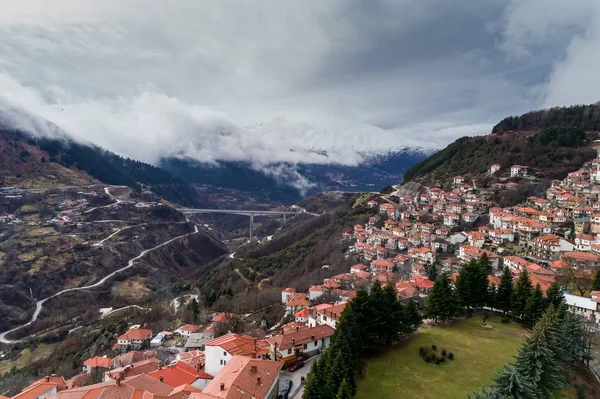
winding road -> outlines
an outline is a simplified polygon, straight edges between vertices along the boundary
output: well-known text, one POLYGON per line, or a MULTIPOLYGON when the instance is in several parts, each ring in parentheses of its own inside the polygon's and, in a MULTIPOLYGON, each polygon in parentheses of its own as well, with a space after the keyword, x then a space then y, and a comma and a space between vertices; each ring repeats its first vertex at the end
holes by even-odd
POLYGON ((186 234, 175 237, 152 248, 144 250, 137 256, 129 260, 127 266, 117 270, 109 274, 94 284, 85 286, 66 289, 58 292, 49 297, 36 301, 36 309, 30 321, 25 324, 4 332, 0 333, 0 343, 11 344, 23 341, 25 339, 13 340, 7 339, 6 336, 11 333, 29 325, 36 321, 43 308, 44 303, 50 299, 54 298, 69 292, 88 290, 101 286, 108 280, 118 274, 134 266, 134 262, 140 259, 148 253, 171 243, 172 242, 185 237, 190 236, 199 232, 198 226, 194 224, 194 231, 186 234))

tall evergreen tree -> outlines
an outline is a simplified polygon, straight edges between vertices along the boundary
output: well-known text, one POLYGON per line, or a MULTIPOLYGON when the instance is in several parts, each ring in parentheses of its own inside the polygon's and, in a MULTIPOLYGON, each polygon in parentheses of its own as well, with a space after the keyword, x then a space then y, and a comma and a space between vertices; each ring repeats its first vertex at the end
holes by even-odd
POLYGON ((461 268, 455 286, 462 305, 466 307, 468 312, 472 308, 480 307, 484 305, 486 299, 488 286, 487 273, 484 265, 472 258, 471 261, 461 268))
POLYGON ((403 323, 402 333, 409 334, 417 330, 421 326, 422 322, 422 317, 419 311, 415 302, 411 299, 404 306, 404 311, 402 323, 403 323))
POLYGON ((536 392, 536 388, 533 382, 526 376, 520 373, 517 368, 512 365, 507 365, 499 372, 495 379, 497 391, 506 398, 517 399, 537 399, 536 392))
POLYGON ((545 303, 543 295, 541 288, 539 284, 537 284, 536 287, 528 299, 523 313, 522 320, 526 325, 533 326, 536 322, 542 315, 545 309, 545 303))
POLYGON ((519 278, 516 283, 514 288, 513 293, 511 300, 511 306, 512 310, 517 317, 521 317, 525 311, 525 307, 530 296, 533 290, 532 284, 528 274, 527 270, 523 270, 519 278))
POLYGON ((486 276, 490 274, 492 274, 492 268, 491 263, 488 257, 487 253, 484 252, 481 256, 478 261, 478 263, 483 272, 486 276))
POLYGON ((488 289, 486 297, 486 305, 491 308, 493 309, 497 309, 497 288, 495 284, 489 284, 488 289))
POLYGON ((600 291, 600 270, 598 270, 595 275, 592 283, 591 290, 594 291, 600 291))
POLYGON ((557 311, 561 305, 561 304, 565 302, 565 299, 563 291, 557 282, 555 282, 546 290, 546 300, 547 306, 553 305, 557 311))
POLYGON ((438 275, 438 271, 435 262, 428 267, 428 279, 432 281, 435 281, 438 275))
POLYGON ((503 271, 498 288, 496 298, 496 305, 498 309, 502 310, 505 314, 509 312, 511 308, 511 301, 513 290, 513 285, 512 274, 508 267, 504 267, 503 271))
POLYGON ((525 342, 521 347, 517 356, 517 369, 520 374, 524 376, 534 384, 537 397, 547 399, 552 398, 554 391, 562 388, 562 376, 554 355, 550 346, 549 337, 550 320, 545 314, 534 327, 530 336, 526 338, 525 342))
POLYGON ((341 384, 339 388, 336 396, 335 399, 352 399, 354 396, 352 388, 350 384, 347 379, 344 379, 341 384))
POLYGON ((429 317, 437 321, 437 320, 441 319, 445 320, 455 315, 457 310, 456 297, 451 286, 449 275, 446 273, 442 273, 437 278, 431 291, 428 296, 425 310, 425 314, 429 317))
POLYGON ((382 307, 384 311, 384 324, 377 333, 378 333, 380 340, 383 341, 385 346, 388 346, 398 340, 405 327, 404 325, 405 307, 399 300, 397 292, 394 286, 388 283, 383 290, 383 300, 382 307))

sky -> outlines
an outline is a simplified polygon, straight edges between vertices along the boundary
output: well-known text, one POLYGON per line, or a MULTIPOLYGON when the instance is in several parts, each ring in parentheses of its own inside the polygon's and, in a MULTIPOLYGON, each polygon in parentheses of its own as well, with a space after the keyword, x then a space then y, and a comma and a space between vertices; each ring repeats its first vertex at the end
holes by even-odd
POLYGON ((340 0, 314 1, 286 0, 0 0, 0 109, 11 124, 47 135, 51 129, 43 120, 54 123, 79 140, 93 142, 117 153, 153 163, 166 156, 189 157, 200 161, 239 160, 263 165, 278 162, 359 164, 368 154, 389 152, 405 147, 439 148, 464 135, 488 134, 492 126, 504 117, 546 107, 597 102, 600 88, 600 2, 596 0, 340 0))

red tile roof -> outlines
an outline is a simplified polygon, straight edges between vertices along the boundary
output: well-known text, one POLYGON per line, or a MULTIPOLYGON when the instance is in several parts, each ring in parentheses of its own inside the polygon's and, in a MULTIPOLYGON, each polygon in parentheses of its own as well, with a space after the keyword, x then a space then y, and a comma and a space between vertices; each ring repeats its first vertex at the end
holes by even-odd
POLYGON ((286 334, 279 334, 266 340, 272 345, 277 345, 278 350, 282 350, 290 348, 296 345, 302 345, 305 343, 319 339, 329 337, 333 335, 335 330, 328 325, 320 325, 310 328, 300 329, 299 331, 286 334))
POLYGON ((206 373, 200 368, 196 368, 182 362, 178 362, 173 365, 167 366, 154 371, 148 374, 151 377, 160 381, 162 376, 162 382, 174 388, 187 384, 191 384, 198 379, 213 379, 213 376, 206 373))
POLYGON ((256 350, 260 354, 261 350, 260 345, 260 341, 253 338, 232 333, 211 340, 204 345, 207 346, 218 346, 222 348, 232 355, 239 355, 248 356, 252 355, 252 352, 256 350))
POLYGON ((105 368, 107 369, 112 367, 113 365, 113 359, 105 357, 101 357, 97 356, 96 357, 90 358, 86 360, 83 364, 86 366, 94 368, 105 368))
POLYGON ((118 337, 118 340, 144 340, 148 338, 152 333, 152 331, 147 329, 135 328, 136 329, 131 329, 127 331, 122 335, 118 337))

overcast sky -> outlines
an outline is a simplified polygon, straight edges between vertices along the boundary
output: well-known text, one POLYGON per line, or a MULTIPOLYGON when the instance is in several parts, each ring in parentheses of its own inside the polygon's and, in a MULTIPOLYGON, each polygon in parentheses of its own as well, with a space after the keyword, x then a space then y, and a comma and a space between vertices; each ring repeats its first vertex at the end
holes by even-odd
POLYGON ((486 134, 500 118, 542 107, 595 102, 600 99, 600 0, 332 0, 322 1, 224 0, 0 0, 0 107, 16 107, 53 122, 80 139, 90 140, 116 152, 151 162, 173 153, 207 161, 226 159, 266 163, 279 161, 356 163, 362 159, 357 151, 378 152, 407 146, 439 146, 464 135, 486 134), (327 150, 329 156, 313 150, 327 150))

